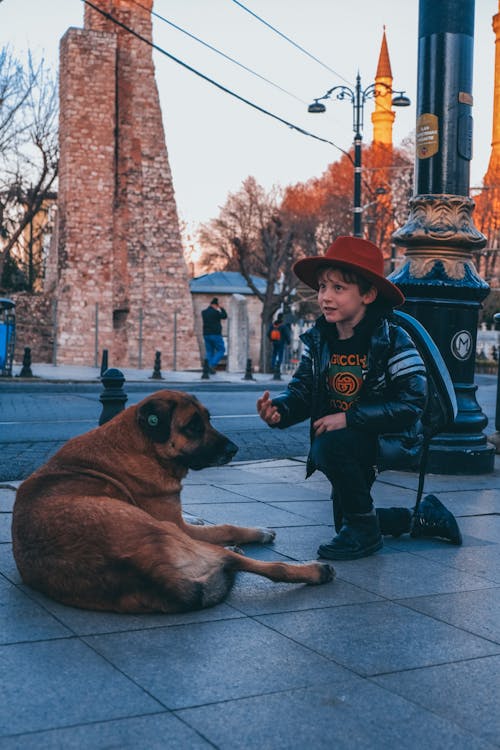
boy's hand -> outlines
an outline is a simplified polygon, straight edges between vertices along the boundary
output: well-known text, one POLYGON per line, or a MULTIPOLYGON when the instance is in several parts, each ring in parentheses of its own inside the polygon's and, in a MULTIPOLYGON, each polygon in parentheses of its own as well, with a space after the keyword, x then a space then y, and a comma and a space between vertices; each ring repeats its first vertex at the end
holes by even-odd
POLYGON ((344 412, 327 415, 317 420, 312 424, 316 435, 319 435, 325 432, 346 428, 346 416, 344 412))
POLYGON ((262 420, 266 422, 269 425, 275 425, 280 422, 281 416, 276 406, 273 405, 271 400, 269 391, 265 391, 263 395, 258 399, 256 404, 258 413, 262 420))

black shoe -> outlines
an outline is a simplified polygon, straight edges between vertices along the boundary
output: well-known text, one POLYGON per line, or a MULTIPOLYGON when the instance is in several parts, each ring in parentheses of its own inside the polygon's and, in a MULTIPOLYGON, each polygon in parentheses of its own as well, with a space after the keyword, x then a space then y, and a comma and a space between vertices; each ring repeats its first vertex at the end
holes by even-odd
POLYGON ((400 537, 402 534, 410 532, 411 527, 412 515, 411 511, 407 508, 395 507, 389 508, 377 508, 376 512, 379 523, 380 530, 382 535, 390 535, 396 538, 400 537))
POLYGON ((217 370, 215 368, 211 367, 209 369, 209 373, 212 374, 216 374, 217 372, 217 370))
POLYGON ((346 515, 343 524, 338 535, 332 539, 330 543, 321 544, 318 549, 318 555, 324 558, 336 560, 352 560, 371 555, 382 548, 383 542, 376 516, 356 515, 346 515))
POLYGON ((412 519, 410 535, 412 538, 437 537, 444 539, 455 545, 462 545, 462 539, 461 533, 454 515, 433 495, 427 495, 421 502, 417 510, 412 519))

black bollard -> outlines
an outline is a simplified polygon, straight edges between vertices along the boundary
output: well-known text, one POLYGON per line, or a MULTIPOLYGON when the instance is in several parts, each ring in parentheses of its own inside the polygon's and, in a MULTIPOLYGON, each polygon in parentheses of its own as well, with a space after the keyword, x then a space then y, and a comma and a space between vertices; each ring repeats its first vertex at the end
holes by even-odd
POLYGON ((19 374, 19 377, 25 377, 30 378, 34 376, 31 369, 31 351, 30 347, 25 347, 24 350, 23 360, 22 364, 22 368, 19 374))
POLYGON ((161 372, 161 352, 156 350, 155 356, 154 367, 153 372, 150 379, 158 379, 163 380, 161 372))
POLYGON ((100 372, 100 376, 101 378, 108 369, 108 350, 104 349, 102 353, 102 358, 100 372))
POLYGON ((252 365, 252 361, 250 357, 246 361, 246 368, 243 380, 256 380, 253 378, 252 369, 253 371, 252 365))
POLYGON ((209 367, 208 360, 205 358, 203 362, 203 367, 202 372, 201 379, 209 379, 209 374, 210 370, 209 367))
POLYGON ((103 406, 101 415, 99 421, 99 425, 102 425, 124 410, 128 397, 123 389, 125 378, 123 374, 119 369, 111 368, 104 372, 101 378, 104 388, 103 392, 100 394, 99 399, 103 406))
POLYGON ((273 371, 273 378, 271 379, 280 381, 283 379, 281 378, 280 365, 278 364, 277 363, 273 371))

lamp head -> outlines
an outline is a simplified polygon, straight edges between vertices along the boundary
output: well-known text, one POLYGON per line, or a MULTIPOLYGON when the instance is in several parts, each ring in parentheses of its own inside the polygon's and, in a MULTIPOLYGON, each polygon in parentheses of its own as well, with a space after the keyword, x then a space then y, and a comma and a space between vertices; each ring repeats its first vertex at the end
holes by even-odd
POLYGON ((317 100, 316 99, 313 103, 308 106, 308 112, 311 113, 322 113, 326 112, 326 108, 324 104, 323 104, 317 100))
POLYGON ((403 92, 399 92, 398 95, 393 97, 392 102, 392 106, 397 107, 406 107, 411 105, 411 100, 406 96, 405 96, 403 92))

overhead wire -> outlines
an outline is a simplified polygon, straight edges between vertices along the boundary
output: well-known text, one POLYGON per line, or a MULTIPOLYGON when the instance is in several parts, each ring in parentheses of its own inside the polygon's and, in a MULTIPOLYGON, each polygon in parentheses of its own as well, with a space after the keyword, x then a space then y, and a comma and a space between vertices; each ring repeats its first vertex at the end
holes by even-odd
POLYGON ((269 84, 300 102, 307 105, 307 102, 291 92, 272 81, 256 71, 227 54, 185 29, 153 10, 150 10, 137 0, 131 0, 135 5, 141 8, 160 20, 167 24, 214 52, 255 76, 265 82, 269 84))
POLYGON ((242 9, 254 17, 259 21, 288 42, 329 71, 337 76, 348 84, 353 85, 351 82, 307 50, 257 14, 238 0, 231 0, 242 9))
MULTIPOLYGON (((349 80, 333 69, 292 39, 278 29, 249 8, 239 0, 230 0, 235 4, 245 11, 274 32, 326 69, 333 73, 350 86, 354 87, 354 84, 349 80)), ((392 108, 382 102, 378 105, 385 111, 392 112, 392 108)), ((325 98, 326 97, 319 97, 318 100, 325 98)))
POLYGON ((226 93, 256 110, 270 117, 292 129, 306 136, 330 145, 342 152, 354 163, 353 159, 350 153, 346 151, 332 141, 312 133, 297 125, 267 110, 259 105, 240 95, 194 68, 190 65, 168 52, 121 21, 89 0, 82 0, 83 3, 94 9, 98 13, 157 51, 222 91, 226 93))

